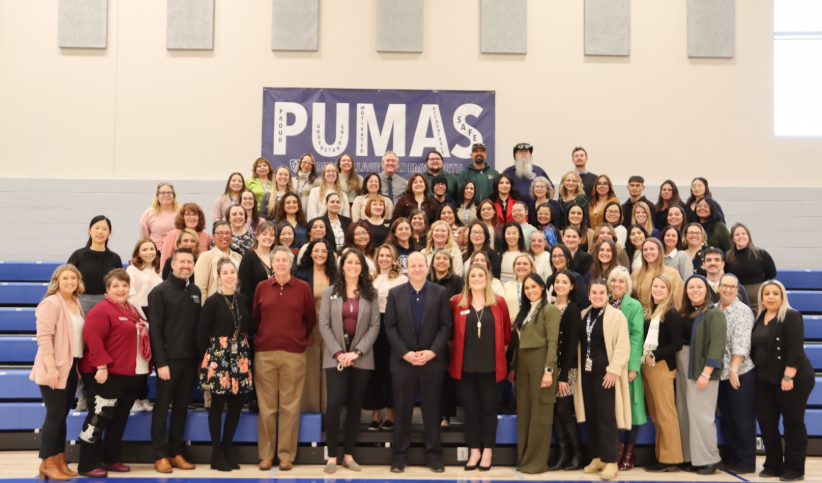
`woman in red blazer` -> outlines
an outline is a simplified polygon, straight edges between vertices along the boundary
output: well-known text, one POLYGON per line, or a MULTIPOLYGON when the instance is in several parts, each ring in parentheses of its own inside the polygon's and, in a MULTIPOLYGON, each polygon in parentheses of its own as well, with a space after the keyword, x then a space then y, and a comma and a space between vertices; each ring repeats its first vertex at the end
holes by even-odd
POLYGON ((461 294, 452 298, 451 305, 454 324, 453 335, 453 349, 449 370, 452 377, 459 382, 465 415, 466 438, 470 451, 469 459, 464 470, 478 469, 485 471, 490 469, 496 436, 497 422, 497 383, 507 376, 506 346, 511 342, 512 330, 508 309, 504 299, 494 294, 491 283, 493 278, 487 268, 481 265, 471 265, 466 276, 466 283, 461 294))
POLYGON ((515 187, 513 178, 506 174, 501 174, 494 179, 492 193, 490 199, 494 204, 495 208, 500 224, 504 224, 514 220, 512 214, 512 209, 516 201, 521 201, 521 196, 515 187))
POLYGON ((89 410, 79 438, 82 442, 78 470, 82 476, 107 477, 107 471, 128 472, 131 468, 122 464, 121 451, 122 440, 130 410, 151 369, 151 354, 147 323, 136 307, 128 303, 130 278, 124 269, 113 269, 104 278, 106 289, 105 299, 93 307, 88 313, 83 331, 86 349, 79 366, 82 378, 88 390, 89 410))

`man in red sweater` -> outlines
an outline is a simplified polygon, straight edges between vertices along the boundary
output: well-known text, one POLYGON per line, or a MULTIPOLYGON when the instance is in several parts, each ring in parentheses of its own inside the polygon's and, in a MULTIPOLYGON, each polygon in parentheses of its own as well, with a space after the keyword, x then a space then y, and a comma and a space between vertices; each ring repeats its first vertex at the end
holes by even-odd
POLYGON ((256 289, 253 306, 252 319, 256 329, 254 365, 259 407, 258 428, 258 451, 261 471, 270 469, 273 461, 275 441, 278 441, 277 450, 280 470, 291 470, 296 455, 300 417, 300 409, 306 371, 306 359, 305 350, 316 322, 315 304, 312 290, 306 282, 291 276, 291 251, 285 247, 279 246, 272 249, 274 277, 260 283, 256 289), (276 422, 279 409, 279 428, 276 422))

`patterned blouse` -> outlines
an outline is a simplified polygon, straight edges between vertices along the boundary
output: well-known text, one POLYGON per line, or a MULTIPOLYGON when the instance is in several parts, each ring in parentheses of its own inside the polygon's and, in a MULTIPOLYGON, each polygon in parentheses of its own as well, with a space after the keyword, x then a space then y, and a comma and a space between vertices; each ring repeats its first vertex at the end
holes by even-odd
POLYGON ((732 304, 725 308, 723 312, 725 316, 727 324, 727 343, 723 359, 721 376, 721 380, 728 380, 732 355, 741 355, 745 357, 738 371, 739 375, 745 374, 754 368, 754 364, 750 358, 751 340, 751 336, 754 322, 754 315, 750 308, 744 304, 737 297, 732 304))
POLYGON ((230 246, 231 250, 235 251, 243 255, 253 246, 256 238, 253 232, 249 230, 245 234, 241 235, 232 235, 232 240, 230 246))

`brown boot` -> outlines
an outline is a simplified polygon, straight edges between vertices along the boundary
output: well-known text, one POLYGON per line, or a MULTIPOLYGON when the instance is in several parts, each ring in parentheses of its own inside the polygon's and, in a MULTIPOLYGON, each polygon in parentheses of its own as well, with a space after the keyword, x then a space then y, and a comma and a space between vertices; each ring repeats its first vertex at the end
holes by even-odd
POLYGON ((634 465, 635 461, 634 444, 628 444, 625 446, 625 450, 623 458, 619 461, 618 466, 619 471, 627 471, 632 469, 634 465))
POLYGON ((181 455, 177 455, 168 459, 172 467, 184 470, 191 470, 195 469, 195 465, 189 462, 181 455))
POLYGON ((71 479, 61 471, 60 471, 55 461, 55 457, 53 456, 42 461, 40 468, 39 475, 39 480, 48 480, 63 481, 71 479))
POLYGON ((60 453, 55 456, 55 460, 58 468, 61 472, 70 477, 75 477, 80 475, 76 472, 72 471, 67 465, 66 460, 65 453, 60 453))

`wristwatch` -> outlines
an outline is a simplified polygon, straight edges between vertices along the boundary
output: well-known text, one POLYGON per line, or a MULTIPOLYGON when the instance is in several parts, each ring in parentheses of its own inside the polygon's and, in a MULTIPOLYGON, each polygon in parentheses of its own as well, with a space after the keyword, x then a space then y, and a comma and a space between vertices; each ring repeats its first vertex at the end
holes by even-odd
POLYGON ((550 368, 545 368, 545 374, 553 374, 553 368, 552 368, 548 367, 550 368))
POLYGON ((794 376, 784 375, 783 378, 786 381, 792 381, 793 377, 794 376))
POLYGON ((363 352, 358 349, 355 349, 353 352, 359 357, 361 357, 363 354, 363 352))

